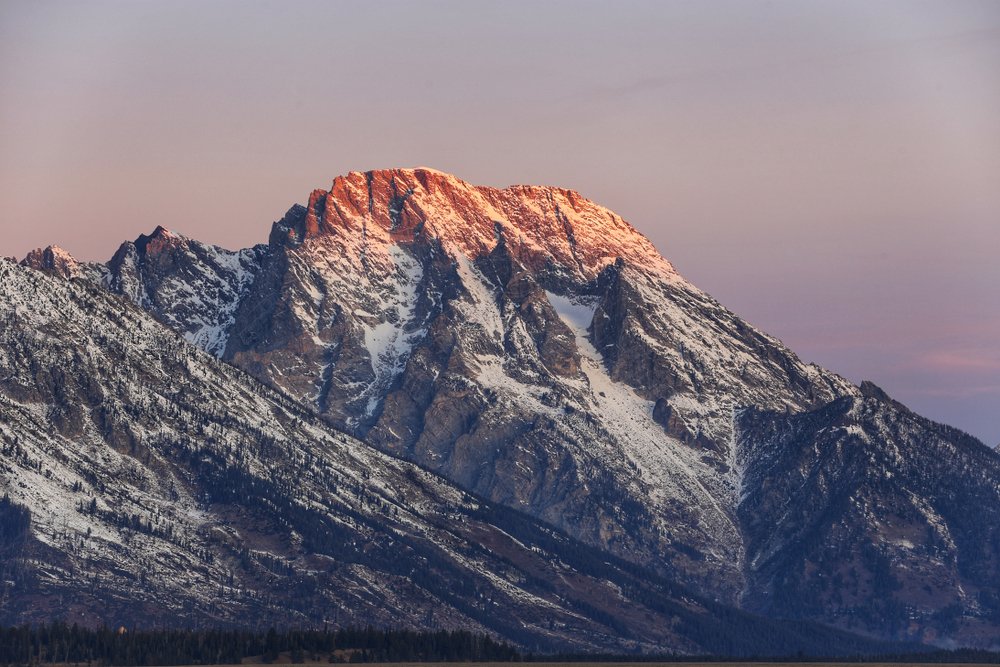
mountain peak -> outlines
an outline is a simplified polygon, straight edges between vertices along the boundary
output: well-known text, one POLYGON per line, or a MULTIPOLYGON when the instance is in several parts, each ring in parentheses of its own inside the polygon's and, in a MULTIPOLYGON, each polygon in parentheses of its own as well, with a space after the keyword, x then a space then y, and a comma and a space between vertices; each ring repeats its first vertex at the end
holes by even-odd
POLYGON ((348 173, 336 177, 328 190, 313 190, 305 207, 293 207, 272 233, 272 242, 288 239, 294 246, 316 238, 340 237, 341 246, 378 243, 406 245, 422 238, 437 240, 450 251, 474 259, 493 251, 501 234, 520 261, 528 266, 544 266, 589 280, 595 278, 603 268, 620 258, 631 264, 666 275, 676 275, 669 263, 660 255, 651 242, 618 215, 571 190, 551 186, 517 185, 500 188, 473 185, 446 172, 421 167, 412 169, 387 169, 348 173))
POLYGON ((185 238, 160 225, 158 225, 149 235, 141 234, 133 243, 140 252, 145 253, 154 253, 166 246, 185 238))
POLYGON ((24 266, 56 274, 66 278, 75 277, 78 273, 79 263, 70 253, 55 245, 49 245, 45 249, 40 248, 30 251, 20 263, 24 266))

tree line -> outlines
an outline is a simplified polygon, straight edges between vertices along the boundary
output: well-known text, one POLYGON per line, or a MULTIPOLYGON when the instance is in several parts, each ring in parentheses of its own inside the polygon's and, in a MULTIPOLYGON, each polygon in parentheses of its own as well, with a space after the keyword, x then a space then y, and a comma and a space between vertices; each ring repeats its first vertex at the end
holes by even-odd
POLYGON ((426 632, 376 629, 371 627, 318 630, 270 630, 263 632, 215 629, 211 630, 134 630, 103 628, 95 629, 55 622, 41 625, 0 628, 0 666, 25 666, 55 663, 95 666, 131 666, 240 664, 244 658, 256 658, 265 663, 288 657, 294 663, 322 661, 329 662, 476 661, 515 661, 521 657, 515 649, 486 635, 460 630, 426 632))

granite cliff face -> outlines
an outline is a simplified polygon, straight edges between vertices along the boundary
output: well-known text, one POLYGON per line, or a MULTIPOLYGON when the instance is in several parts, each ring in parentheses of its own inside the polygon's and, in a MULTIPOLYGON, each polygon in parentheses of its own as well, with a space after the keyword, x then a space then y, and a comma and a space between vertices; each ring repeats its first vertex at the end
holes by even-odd
MULTIPOLYGON (((775 339, 753 328, 682 278, 651 244, 620 217, 571 191, 536 186, 478 187, 430 169, 351 172, 274 223, 267 245, 231 253, 161 230, 124 246, 110 263, 83 275, 132 300, 189 340, 288 395, 323 420, 389 453, 408 459, 493 502, 531 515, 589 545, 682 582, 718 599, 780 616, 789 614, 849 626, 880 636, 984 642, 989 628, 998 629, 996 585, 970 596, 963 567, 918 567, 919 553, 890 548, 872 522, 899 487, 912 489, 914 505, 935 506, 955 492, 969 436, 925 421, 914 421, 905 439, 890 438, 881 428, 905 414, 887 397, 874 398, 833 373, 803 362, 775 339), (882 408, 858 412, 858 426, 871 434, 854 470, 821 493, 849 495, 867 483, 866 510, 831 518, 822 495, 802 504, 814 529, 790 528, 780 510, 791 470, 837 467, 836 444, 823 438, 805 449, 793 437, 800 420, 873 400, 882 408), (833 540, 841 552, 884 553, 852 562, 855 596, 848 605, 829 596, 826 581, 838 581, 839 562, 816 541, 833 540), (938 444, 942 464, 928 473, 917 465, 899 468, 888 487, 872 480, 884 479, 886 461, 918 460, 927 438, 938 444), (886 580, 885 569, 910 588, 934 592, 893 606, 864 582, 886 580), (793 605, 775 603, 795 589, 804 597, 793 605)), ((952 554, 955 563, 979 562, 976 581, 986 582, 999 549, 988 531, 972 532, 952 554)), ((987 517, 1000 503, 990 463, 977 497, 987 517)), ((984 448, 983 462, 995 462, 996 454, 984 448)))

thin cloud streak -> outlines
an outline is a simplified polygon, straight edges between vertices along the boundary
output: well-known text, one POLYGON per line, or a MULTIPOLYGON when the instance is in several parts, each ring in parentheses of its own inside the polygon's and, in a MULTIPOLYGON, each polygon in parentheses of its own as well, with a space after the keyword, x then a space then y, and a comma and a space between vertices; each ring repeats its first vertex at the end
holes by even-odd
POLYGON ((1000 384, 992 384, 988 385, 967 385, 956 387, 915 387, 910 390, 914 395, 937 398, 966 399, 981 396, 994 396, 1000 399, 1000 384))
POLYGON ((966 374, 994 374, 1000 372, 1000 351, 994 350, 941 350, 932 352, 917 360, 916 367, 930 369, 936 371, 966 374))
POLYGON ((751 77, 760 78, 786 75, 790 69, 805 69, 812 70, 835 67, 851 64, 870 66, 870 58, 888 55, 906 55, 927 46, 939 48, 952 47, 972 48, 983 42, 992 42, 1000 40, 1000 26, 908 40, 882 46, 846 51, 825 56, 792 60, 776 60, 757 65, 692 71, 662 76, 646 77, 623 85, 613 86, 597 86, 563 97, 561 101, 580 101, 586 99, 614 99, 668 88, 675 85, 695 83, 705 85, 729 81, 742 82, 751 77))

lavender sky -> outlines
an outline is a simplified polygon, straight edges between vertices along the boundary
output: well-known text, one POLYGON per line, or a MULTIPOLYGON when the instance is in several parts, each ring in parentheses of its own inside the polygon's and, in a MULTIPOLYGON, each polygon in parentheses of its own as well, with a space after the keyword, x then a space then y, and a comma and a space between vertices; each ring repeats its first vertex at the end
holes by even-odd
POLYGON ((391 166, 433 166, 478 184, 539 183, 572 188, 618 212, 649 236, 683 274, 750 321, 781 338, 803 356, 856 380, 871 379, 919 412, 970 431, 993 446, 1000 439, 1000 1, 770 2, 296 2, 3 2, 0 12, 0 255, 23 255, 33 247, 56 243, 83 259, 107 260, 120 242, 160 225, 231 249, 266 240, 270 222, 341 172, 391 166))

